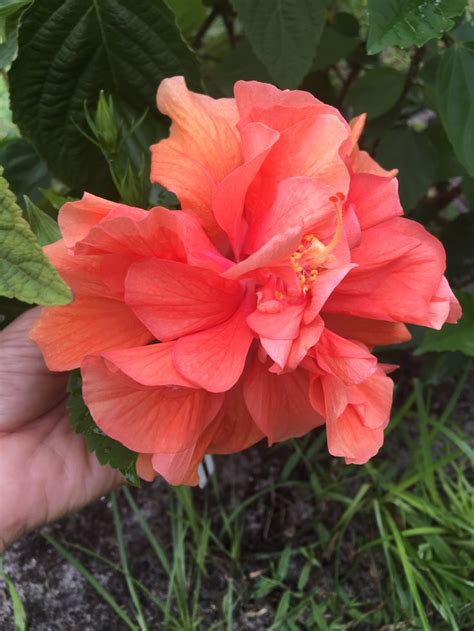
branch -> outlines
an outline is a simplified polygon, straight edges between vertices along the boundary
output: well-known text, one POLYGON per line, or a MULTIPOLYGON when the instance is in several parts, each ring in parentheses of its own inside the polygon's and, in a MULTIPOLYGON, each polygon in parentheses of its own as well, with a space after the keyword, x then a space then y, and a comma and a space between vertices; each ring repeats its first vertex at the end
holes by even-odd
POLYGON ((192 44, 193 48, 198 49, 201 47, 204 37, 216 18, 219 16, 220 11, 218 7, 214 7, 210 13, 209 13, 196 34, 192 44))

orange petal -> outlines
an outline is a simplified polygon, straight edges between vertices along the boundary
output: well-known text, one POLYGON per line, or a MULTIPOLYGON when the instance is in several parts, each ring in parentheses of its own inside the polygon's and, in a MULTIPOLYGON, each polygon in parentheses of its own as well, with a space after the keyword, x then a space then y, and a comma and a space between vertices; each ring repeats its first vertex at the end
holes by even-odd
POLYGON ((294 437, 301 436, 325 422, 312 407, 309 400, 309 380, 308 373, 301 369, 279 375, 269 372, 266 366, 256 358, 244 377, 244 394, 246 405, 256 424, 267 438, 270 444, 276 441, 282 441, 294 437))
POLYGON ((212 328, 181 338, 177 341, 173 356, 175 364, 179 372, 192 382, 211 392, 222 392, 231 389, 241 376, 249 349, 253 339, 253 334, 246 321, 247 316, 254 307, 255 297, 249 293, 236 312, 226 321, 212 328))
POLYGON ((206 231, 213 240, 222 232, 212 215, 212 195, 214 187, 242 162, 240 139, 237 129, 238 114, 234 99, 215 99, 189 91, 182 76, 163 80, 157 92, 157 108, 172 119, 170 137, 152 146, 152 156, 151 175, 152 182, 159 182, 178 196, 182 208, 189 209, 196 214, 206 231))
POLYGON ((403 210, 400 203, 398 195, 398 182, 396 178, 392 179, 371 174, 357 174, 352 177, 348 199, 348 204, 352 204, 354 208, 360 224, 361 229, 364 230, 394 217, 403 215, 403 210))
MULTIPOLYGON (((200 435, 214 418, 222 405, 223 395, 214 395, 199 389, 173 386, 145 386, 133 380, 117 368, 112 362, 101 357, 87 357, 81 366, 84 399, 96 423, 105 433, 134 451, 146 453, 177 453, 188 449, 194 445, 200 435)), ((173 382, 173 374, 169 381, 173 382)))
POLYGON ((338 334, 346 338, 359 340, 368 346, 387 345, 403 343, 411 339, 411 334, 403 323, 374 320, 341 314, 331 313, 324 313, 323 316, 326 327, 338 334))
POLYGON ((91 229, 111 213, 115 216, 132 216, 136 218, 145 213, 145 211, 107 200, 101 198, 85 192, 82 199, 74 202, 66 202, 59 211, 58 222, 66 245, 69 249, 73 247, 88 234, 91 229))
POLYGON ((125 300, 137 316, 158 339, 166 341, 214 326, 228 319, 236 310, 242 298, 242 289, 239 283, 224 279, 214 272, 182 263, 155 259, 146 259, 132 265, 127 275, 125 300))
POLYGON ((134 315, 130 308, 118 301, 100 297, 77 296, 70 305, 44 308, 30 335, 42 351, 48 368, 54 371, 70 370, 78 367, 85 356, 114 348, 124 348, 147 343, 152 337, 149 332, 134 315))

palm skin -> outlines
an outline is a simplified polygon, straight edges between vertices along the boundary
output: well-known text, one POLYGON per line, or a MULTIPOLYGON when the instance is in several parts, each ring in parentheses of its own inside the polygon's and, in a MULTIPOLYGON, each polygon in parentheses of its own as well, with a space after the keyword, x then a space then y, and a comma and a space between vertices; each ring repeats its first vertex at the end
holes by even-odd
POLYGON ((28 339, 28 333, 40 309, 32 309, 19 317, 0 333, 0 553, 22 534, 42 524, 53 521, 65 514, 76 510, 118 486, 123 480, 118 472, 100 465, 94 455, 89 453, 81 436, 76 435, 69 425, 66 407, 66 388, 67 376, 63 373, 52 373, 46 368, 40 350, 28 339))

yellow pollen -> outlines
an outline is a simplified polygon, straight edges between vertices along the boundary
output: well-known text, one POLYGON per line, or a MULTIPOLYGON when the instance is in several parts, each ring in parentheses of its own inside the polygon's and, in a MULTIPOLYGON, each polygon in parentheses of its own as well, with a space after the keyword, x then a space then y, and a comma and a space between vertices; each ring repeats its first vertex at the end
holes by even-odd
POLYGON ((346 196, 339 192, 328 199, 335 205, 337 225, 333 236, 329 244, 325 245, 313 234, 309 234, 304 236, 300 245, 297 249, 290 257, 290 263, 293 270, 297 276, 300 287, 305 295, 311 289, 311 284, 315 282, 318 276, 320 267, 323 267, 334 258, 332 254, 340 239, 343 225, 342 218, 342 203, 346 196))

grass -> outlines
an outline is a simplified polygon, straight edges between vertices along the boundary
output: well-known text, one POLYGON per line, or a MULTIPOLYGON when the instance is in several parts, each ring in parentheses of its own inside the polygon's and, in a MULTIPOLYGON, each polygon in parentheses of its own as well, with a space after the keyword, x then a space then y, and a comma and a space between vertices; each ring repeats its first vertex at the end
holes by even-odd
MULTIPOLYGON (((324 433, 318 432, 267 452, 263 466, 277 462, 277 471, 243 489, 240 477, 218 467, 204 489, 175 488, 163 526, 158 530, 139 508, 140 494, 127 488, 111 498, 111 528, 115 528, 117 548, 116 559, 106 558, 77 543, 61 541, 49 533, 43 535, 60 556, 74 567, 108 606, 122 628, 144 631, 158 628, 171 631, 253 629, 285 630, 310 629, 330 630, 361 629, 465 630, 474 626, 474 521, 473 490, 470 478, 474 453, 460 429, 450 421, 469 372, 468 366, 439 413, 433 414, 433 389, 417 380, 394 415, 387 436, 385 454, 363 467, 347 467, 325 456, 324 433), (148 543, 148 556, 159 569, 161 587, 146 582, 146 572, 140 571, 129 548, 122 518, 131 513, 140 538, 148 543), (122 577, 124 589, 113 595, 87 568, 92 560, 122 577), (256 534, 255 514, 259 514, 256 534)), ((19 630, 24 612, 15 587, 8 583, 19 630)), ((222 466, 231 466, 235 459, 225 459, 222 466)))

